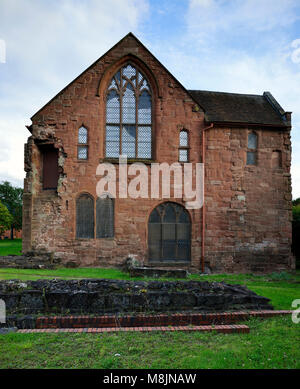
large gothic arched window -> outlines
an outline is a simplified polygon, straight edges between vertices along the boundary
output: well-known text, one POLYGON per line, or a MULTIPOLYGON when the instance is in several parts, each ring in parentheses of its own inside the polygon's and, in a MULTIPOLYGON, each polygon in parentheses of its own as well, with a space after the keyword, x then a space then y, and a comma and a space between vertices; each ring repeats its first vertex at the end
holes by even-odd
POLYGON ((111 158, 117 158, 121 155, 125 155, 129 158, 151 159, 152 153, 151 147, 152 139, 152 99, 150 87, 144 75, 133 65, 128 63, 119 70, 113 77, 107 91, 106 100, 106 157, 111 158))

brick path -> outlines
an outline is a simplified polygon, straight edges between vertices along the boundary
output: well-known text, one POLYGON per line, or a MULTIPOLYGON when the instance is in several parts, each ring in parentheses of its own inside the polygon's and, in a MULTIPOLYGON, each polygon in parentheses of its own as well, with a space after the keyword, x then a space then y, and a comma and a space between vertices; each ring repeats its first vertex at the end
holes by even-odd
POLYGON ((123 316, 108 315, 91 317, 92 316, 58 316, 40 317, 36 319, 36 329, 21 329, 17 332, 24 333, 36 333, 45 332, 49 333, 70 332, 100 333, 111 332, 129 332, 137 331, 142 332, 165 331, 215 331, 223 333, 249 333, 249 326, 233 324, 235 323, 247 320, 251 317, 267 318, 282 315, 288 315, 293 312, 289 310, 270 311, 255 311, 245 312, 241 311, 235 312, 209 313, 179 313, 169 314, 147 315, 140 314, 123 316))

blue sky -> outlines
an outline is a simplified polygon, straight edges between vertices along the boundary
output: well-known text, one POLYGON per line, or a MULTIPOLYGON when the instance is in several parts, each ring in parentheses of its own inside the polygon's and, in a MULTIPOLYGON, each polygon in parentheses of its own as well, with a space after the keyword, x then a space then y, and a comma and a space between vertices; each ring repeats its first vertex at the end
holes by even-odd
POLYGON ((270 91, 286 111, 293 111, 292 147, 292 176, 293 198, 300 196, 300 2, 296 0, 75 0, 0 0, 0 181, 6 179, 21 187, 24 176, 23 165, 23 148, 29 133, 24 126, 30 123, 30 117, 68 83, 131 30, 187 89, 199 89, 241 93, 261 94, 265 91, 270 91), (3 48, 4 44, 6 49, 4 58, 3 48))

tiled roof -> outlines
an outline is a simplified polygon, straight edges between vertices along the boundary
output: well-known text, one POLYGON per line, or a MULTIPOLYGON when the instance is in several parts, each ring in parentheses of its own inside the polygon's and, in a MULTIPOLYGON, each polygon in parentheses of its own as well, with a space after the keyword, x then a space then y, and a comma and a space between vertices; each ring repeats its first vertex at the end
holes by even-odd
POLYGON ((269 92, 266 92, 262 95, 257 95, 230 93, 198 90, 189 90, 189 92, 194 99, 205 111, 206 120, 210 122, 219 122, 253 124, 280 126, 288 126, 283 110, 274 98, 269 92))

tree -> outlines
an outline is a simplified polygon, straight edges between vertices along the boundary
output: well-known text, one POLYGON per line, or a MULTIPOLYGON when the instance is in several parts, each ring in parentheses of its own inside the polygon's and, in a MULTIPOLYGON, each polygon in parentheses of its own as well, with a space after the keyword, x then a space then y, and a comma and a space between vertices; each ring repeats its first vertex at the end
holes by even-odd
POLYGON ((293 211, 292 233, 292 251, 295 256, 296 256, 296 264, 298 268, 300 265, 300 201, 298 202, 296 201, 300 199, 300 198, 296 200, 294 200, 292 209, 293 211))
POLYGON ((0 185, 0 200, 7 208, 13 219, 12 220, 10 228, 11 228, 11 239, 13 239, 13 235, 14 229, 18 230, 22 230, 22 202, 23 190, 22 188, 14 187, 7 181, 3 181, 0 185))
POLYGON ((6 206, 0 201, 0 237, 6 230, 10 229, 13 218, 9 212, 6 206))
POLYGON ((295 206, 300 205, 300 198, 298 198, 292 201, 292 205, 295 206))

